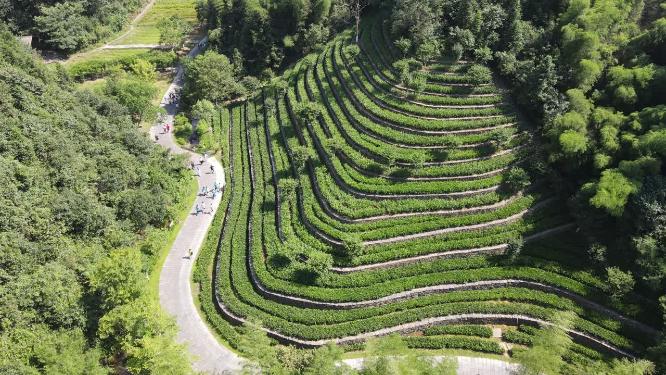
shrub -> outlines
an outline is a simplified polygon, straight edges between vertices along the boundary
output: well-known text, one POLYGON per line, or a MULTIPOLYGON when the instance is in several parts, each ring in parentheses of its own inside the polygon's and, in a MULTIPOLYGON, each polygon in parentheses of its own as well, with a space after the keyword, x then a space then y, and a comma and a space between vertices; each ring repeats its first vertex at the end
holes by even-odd
POLYGON ((360 49, 359 46, 355 44, 353 44, 345 46, 343 51, 346 57, 353 61, 360 53, 360 49))
POLYGON ((316 119, 323 113, 324 109, 320 104, 313 102, 299 102, 294 107, 294 111, 297 118, 302 122, 307 123, 311 123, 318 120, 316 119))
POLYGON ((492 78, 492 74, 489 68, 478 64, 474 64, 468 68, 465 75, 467 78, 469 83, 476 84, 486 83, 490 82, 492 78))
POLYGON ((364 252, 363 244, 361 240, 358 236, 354 235, 348 235, 343 241, 343 248, 345 256, 350 257, 350 258, 359 256, 363 254, 364 252))
POLYGON ((191 124, 189 120, 183 113, 177 115, 174 119, 174 133, 176 140, 179 144, 184 144, 188 143, 190 138, 192 134, 192 128, 191 124))
POLYGON ((530 184, 530 180, 529 176, 526 171, 522 168, 518 167, 512 167, 503 177, 503 187, 509 192, 514 193, 519 191, 529 186, 530 184))
POLYGON ((72 64, 67 70, 71 78, 78 82, 99 78, 108 75, 118 70, 131 72, 131 66, 139 60, 143 60, 154 65, 157 70, 162 70, 174 65, 177 59, 176 52, 156 51, 150 51, 131 56, 124 56, 112 59, 92 59, 72 64))
POLYGON ((506 253, 507 255, 512 261, 516 259, 521 254, 524 244, 523 238, 521 237, 517 237, 519 238, 514 238, 508 241, 507 246, 506 253))
POLYGON ((395 46, 399 49, 403 56, 407 56, 410 50, 411 50, 412 44, 411 40, 407 38, 400 38, 394 42, 395 46))
POLYGON ((625 272, 617 267, 606 267, 607 279, 607 289, 613 299, 620 299, 633 290, 635 283, 635 281, 631 272, 625 272))

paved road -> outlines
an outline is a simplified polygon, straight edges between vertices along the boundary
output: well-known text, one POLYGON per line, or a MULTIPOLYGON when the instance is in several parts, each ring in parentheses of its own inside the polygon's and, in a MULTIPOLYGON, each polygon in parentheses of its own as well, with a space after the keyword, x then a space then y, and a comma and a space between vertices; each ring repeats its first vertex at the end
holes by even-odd
MULTIPOLYGON (((219 193, 214 200, 210 196, 198 196, 196 202, 204 205, 205 214, 194 215, 194 205, 175 240, 164 264, 160 277, 159 292, 161 305, 167 312, 175 317, 179 328, 178 341, 186 344, 190 352, 195 357, 194 366, 196 370, 212 374, 239 369, 241 361, 237 355, 219 343, 200 316, 194 304, 190 281, 194 263, 221 199, 219 193), (191 260, 187 255, 190 249, 194 252, 191 260)), ((224 169, 215 158, 208 158, 200 168, 201 172, 198 181, 199 187, 206 186, 210 187, 216 182, 224 185, 225 181, 224 169), (212 165, 213 171, 209 170, 212 165)), ((183 149, 176 144, 172 134, 164 134, 160 123, 151 128, 150 134, 153 140, 157 135, 157 143, 177 154, 188 154, 192 162, 198 164, 202 156, 183 149)), ((178 66, 174 81, 165 95, 161 106, 167 110, 167 122, 173 125, 173 119, 178 107, 178 103, 166 104, 166 98, 182 86, 182 67, 178 66)), ((192 56, 200 52, 198 47, 189 52, 192 56)))

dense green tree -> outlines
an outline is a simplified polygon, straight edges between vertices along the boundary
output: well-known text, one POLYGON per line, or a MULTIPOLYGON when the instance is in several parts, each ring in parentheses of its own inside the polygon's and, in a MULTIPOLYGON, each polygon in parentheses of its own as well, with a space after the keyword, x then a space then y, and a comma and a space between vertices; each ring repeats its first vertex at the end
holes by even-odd
POLYGON ((40 9, 40 15, 35 18, 36 27, 40 34, 43 35, 44 43, 49 47, 67 52, 73 52, 89 44, 93 39, 92 26, 88 18, 84 14, 85 10, 82 2, 66 1, 68 2, 58 3, 51 6, 42 6, 40 9))
POLYGON ((631 273, 623 271, 617 267, 606 267, 607 277, 607 284, 608 290, 613 298, 620 299, 634 288, 635 282, 633 277, 631 273))
MULTIPOLYGON (((403 36, 405 40, 409 40, 411 45, 402 52, 407 52, 412 49, 417 50, 422 44, 429 43, 433 44, 433 41, 440 31, 441 25, 441 6, 437 1, 425 0, 398 0, 393 9, 391 17, 391 24, 392 32, 396 37, 403 36)), ((406 47, 404 41, 402 46, 406 47)))
POLYGON ((151 82, 155 80, 157 76, 156 71, 156 65, 147 60, 141 59, 137 59, 129 67, 132 74, 139 79, 144 81, 151 82))
POLYGON ((178 15, 173 15, 169 17, 159 20, 157 24, 157 27, 160 32, 160 36, 159 43, 169 47, 173 50, 181 47, 185 37, 191 30, 191 26, 185 19, 178 15))
POLYGON ((90 275, 90 282, 94 290, 98 292, 102 299, 104 308, 107 310, 113 309, 114 307, 128 303, 140 296, 145 285, 145 277, 142 270, 141 257, 139 252, 131 248, 113 250, 108 256, 97 264, 90 275))
POLYGON ((199 55, 194 58, 185 60, 184 64, 185 68, 184 80, 186 97, 187 102, 193 104, 200 100, 207 100, 216 104, 220 104, 224 101, 235 97, 239 94, 243 92, 241 85, 237 82, 234 76, 234 68, 229 59, 225 56, 213 51, 207 51, 206 53, 199 55))
POLYGON ((611 216, 618 216, 622 215, 625 206, 630 195, 636 192, 637 188, 635 184, 624 176, 620 171, 608 169, 604 171, 600 180, 596 187, 596 194, 589 200, 593 206, 606 209, 611 216))
POLYGON ((84 375, 100 375, 107 374, 108 370, 103 368, 99 363, 100 353, 97 349, 88 347, 86 339, 81 330, 63 330, 53 331, 44 326, 38 325, 29 329, 23 328, 0 334, 0 372, 7 374, 61 374, 84 375))
POLYGON ((137 341, 136 346, 128 349, 127 369, 133 374, 141 375, 160 374, 185 375, 193 374, 190 364, 191 359, 184 344, 176 344, 173 333, 168 336, 161 334, 154 336, 145 336, 137 341))
POLYGON ((157 90, 153 82, 137 79, 130 76, 126 77, 113 77, 107 81, 104 90, 106 94, 115 98, 123 105, 129 109, 135 122, 140 123, 144 118, 151 117, 156 113, 155 107, 152 103, 152 99, 156 95, 157 90))
POLYGON ((117 356, 127 357, 128 366, 134 367, 141 373, 154 373, 159 367, 149 369, 150 363, 164 360, 163 367, 173 369, 179 373, 183 373, 188 364, 186 351, 184 347, 173 342, 176 334, 176 327, 173 319, 160 310, 153 298, 149 296, 142 296, 127 303, 118 306, 110 310, 100 319, 97 334, 104 350, 117 356))

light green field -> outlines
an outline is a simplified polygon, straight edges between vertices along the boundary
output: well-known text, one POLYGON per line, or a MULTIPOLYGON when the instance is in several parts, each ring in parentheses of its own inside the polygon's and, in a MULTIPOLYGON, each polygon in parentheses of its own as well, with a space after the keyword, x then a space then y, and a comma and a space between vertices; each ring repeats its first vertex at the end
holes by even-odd
POLYGON ((159 44, 160 33, 156 26, 158 22, 173 15, 178 15, 189 21, 193 24, 196 23, 195 0, 157 0, 156 2, 148 12, 127 35, 110 43, 115 45, 126 44, 159 44))
POLYGON ((67 64, 71 64, 80 62, 86 60, 113 60, 118 58, 136 55, 149 51, 151 49, 143 48, 138 48, 136 49, 101 49, 79 54, 73 56, 64 63, 67 64))
POLYGON ((77 87, 81 89, 89 89, 96 92, 101 92, 106 82, 106 78, 101 78, 99 79, 87 81, 77 84, 77 87))

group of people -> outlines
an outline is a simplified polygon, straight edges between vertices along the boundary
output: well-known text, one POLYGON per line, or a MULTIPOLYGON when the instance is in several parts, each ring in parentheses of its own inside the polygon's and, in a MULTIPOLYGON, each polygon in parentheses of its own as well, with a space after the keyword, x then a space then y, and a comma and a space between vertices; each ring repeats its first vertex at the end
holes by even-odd
MULTIPOLYGON (((199 196, 206 198, 210 197, 213 201, 222 190, 222 184, 216 181, 211 187, 204 185, 199 192, 199 196)), ((209 211, 206 208, 206 203, 204 202, 200 203, 196 202, 194 214, 198 216, 201 213, 209 213, 209 214, 213 212, 213 207, 211 202, 209 211)), ((196 175, 200 177, 200 168, 205 162, 205 154, 199 161, 198 165, 191 161, 191 167, 196 175)), ((214 168, 212 164, 210 165, 211 173, 214 173, 214 168)))
POLYGON ((162 124, 162 134, 168 134, 170 132, 171 128, 171 124, 167 123, 163 123, 165 124, 162 124))
POLYGON ((205 186, 202 187, 200 192, 199 195, 202 196, 207 197, 210 195, 211 199, 214 199, 221 190, 222 186, 217 182, 215 182, 211 187, 205 186))
POLYGON ((169 93, 167 97, 166 104, 171 104, 178 101, 180 98, 181 94, 179 90, 174 90, 169 93))

